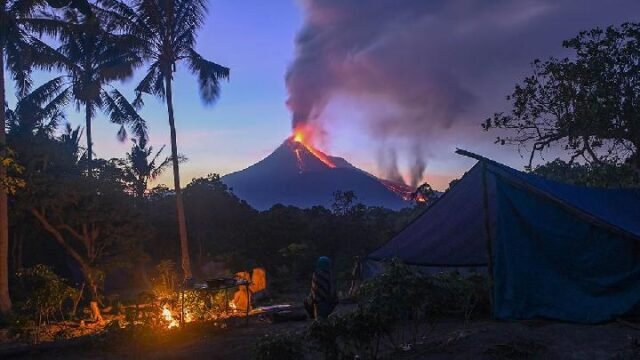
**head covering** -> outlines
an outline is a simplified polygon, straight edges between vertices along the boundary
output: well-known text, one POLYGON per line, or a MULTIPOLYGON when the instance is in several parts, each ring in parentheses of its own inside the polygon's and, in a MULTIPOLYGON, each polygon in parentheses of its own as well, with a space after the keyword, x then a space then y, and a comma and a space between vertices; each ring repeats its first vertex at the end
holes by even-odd
POLYGON ((331 267, 331 259, 325 256, 322 256, 318 258, 316 265, 316 270, 329 271, 331 267))

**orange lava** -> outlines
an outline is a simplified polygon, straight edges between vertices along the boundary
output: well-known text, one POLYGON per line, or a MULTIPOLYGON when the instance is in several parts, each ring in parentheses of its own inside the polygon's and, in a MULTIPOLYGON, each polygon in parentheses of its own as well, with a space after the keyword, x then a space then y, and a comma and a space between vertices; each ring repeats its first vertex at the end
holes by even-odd
POLYGON ((399 183, 380 179, 381 183, 388 189, 401 197, 405 200, 410 201, 413 197, 413 193, 412 189, 408 186, 404 184, 399 183))
MULTIPOLYGON (((302 150, 298 149, 295 149, 294 151, 296 155, 297 159, 298 167, 301 172, 304 170, 304 165, 300 152, 302 150)), ((298 142, 298 141, 294 139, 294 141, 298 142)))
POLYGON ((335 168, 337 167, 329 157, 325 154, 319 150, 315 148, 312 144, 313 136, 314 133, 313 128, 307 125, 298 125, 293 131, 292 137, 294 141, 299 143, 303 145, 310 152, 326 165, 331 168, 335 168))

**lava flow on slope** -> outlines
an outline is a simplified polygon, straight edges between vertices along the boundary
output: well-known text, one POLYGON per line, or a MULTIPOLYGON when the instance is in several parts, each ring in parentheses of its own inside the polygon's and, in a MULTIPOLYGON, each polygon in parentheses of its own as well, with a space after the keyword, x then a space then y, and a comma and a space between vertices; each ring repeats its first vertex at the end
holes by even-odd
MULTIPOLYGON (((291 137, 294 143, 298 143, 302 145, 312 154, 330 168, 337 168, 336 164, 325 154, 314 147, 311 141, 313 134, 313 132, 310 127, 302 125, 295 128, 291 137)), ((303 169, 302 159, 300 153, 300 149, 294 149, 298 158, 300 162, 300 169, 303 169)))

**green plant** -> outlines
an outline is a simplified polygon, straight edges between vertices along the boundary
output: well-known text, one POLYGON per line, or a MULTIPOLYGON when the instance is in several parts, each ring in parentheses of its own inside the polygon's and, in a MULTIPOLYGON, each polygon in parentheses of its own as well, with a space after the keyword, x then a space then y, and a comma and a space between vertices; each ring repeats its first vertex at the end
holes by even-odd
POLYGON ((479 275, 472 275, 464 276, 456 272, 450 272, 448 273, 441 273, 431 276, 430 280, 432 284, 430 298, 431 302, 430 306, 433 311, 441 315, 453 315, 462 314, 466 322, 469 321, 473 315, 479 312, 489 312, 489 299, 488 286, 485 278, 479 275))
POLYGON ((18 292, 22 295, 18 307, 19 311, 26 315, 36 322, 38 326, 43 324, 52 320, 65 320, 64 304, 67 303, 71 304, 78 295, 78 290, 69 285, 66 280, 60 277, 52 271, 49 267, 40 264, 28 269, 22 270, 16 274, 18 280, 19 288, 18 292))
POLYGON ((398 325, 408 322, 411 324, 412 333, 410 334, 414 341, 417 339, 420 325, 424 323, 430 323, 434 321, 434 302, 431 298, 433 291, 433 286, 429 279, 410 267, 403 264, 398 260, 393 260, 387 264, 384 272, 363 284, 359 291, 359 307, 361 311, 372 314, 377 320, 379 334, 385 334, 387 339, 394 348, 398 348, 402 342, 406 341, 404 332, 398 333, 398 325))
POLYGON ((178 284, 178 275, 175 262, 171 260, 162 260, 155 268, 157 275, 154 279, 153 284, 153 293, 159 298, 169 298, 176 292, 178 284))
POLYGON ((309 329, 307 336, 310 341, 314 344, 316 349, 323 354, 325 359, 352 359, 357 357, 369 359, 377 359, 381 348, 382 337, 385 335, 386 325, 376 313, 360 308, 358 310, 341 316, 333 316, 326 320, 314 322, 309 329))
POLYGON ((480 309, 488 309, 488 294, 486 282, 482 276, 463 276, 457 273, 443 273, 431 276, 427 276, 397 260, 387 263, 383 273, 363 283, 358 292, 358 310, 339 318, 330 320, 331 328, 320 328, 311 333, 320 345, 326 344, 325 350, 330 350, 329 346, 337 346, 340 356, 360 355, 373 359, 377 358, 382 346, 387 344, 396 350, 409 343, 415 343, 424 330, 429 330, 442 316, 463 315, 467 321, 480 309))
POLYGON ((16 285, 14 289, 14 295, 16 300, 15 315, 11 322, 11 333, 22 341, 33 343, 38 343, 43 335, 57 336, 52 333, 42 333, 48 329, 43 326, 53 321, 64 321, 66 313, 73 317, 74 300, 79 297, 80 291, 74 288, 45 265, 37 265, 31 268, 22 270, 16 273, 16 285))
POLYGON ((199 320, 203 321, 210 320, 215 320, 222 311, 226 308, 224 291, 219 291, 212 294, 205 291, 192 290, 184 292, 184 296, 179 302, 178 306, 183 303, 184 305, 185 316, 188 321, 199 320))
POLYGON ((335 316, 323 321, 316 321, 310 326, 307 333, 307 337, 314 346, 315 349, 322 353, 325 359, 330 360, 338 359, 342 351, 339 341, 345 335, 340 322, 341 318, 335 316))
POLYGON ((256 345, 255 352, 257 360, 299 360, 305 358, 304 353, 303 338, 301 334, 290 332, 272 335, 267 334, 259 339, 256 345))

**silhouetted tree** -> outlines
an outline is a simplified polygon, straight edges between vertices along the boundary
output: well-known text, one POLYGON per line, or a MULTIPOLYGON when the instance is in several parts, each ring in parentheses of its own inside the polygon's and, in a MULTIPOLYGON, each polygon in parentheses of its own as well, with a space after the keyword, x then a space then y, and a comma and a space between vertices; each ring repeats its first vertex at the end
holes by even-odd
MULTIPOLYGON (((6 145, 5 114, 6 104, 5 87, 6 69, 14 81, 18 92, 18 97, 24 96, 29 90, 32 84, 30 74, 34 66, 43 69, 48 70, 58 65, 55 56, 51 56, 51 49, 34 34, 55 35, 62 24, 56 21, 39 17, 38 12, 47 3, 36 0, 5 0, 0 2, 0 157, 4 158, 6 154, 6 145)), ((0 192, 0 314, 6 314, 11 308, 8 285, 8 217, 7 190, 1 187, 0 192)), ((6 169, 0 162, 0 178, 6 177, 6 169)))
POLYGON ((117 28, 111 21, 99 21, 98 17, 79 17, 75 12, 65 12, 65 19, 69 24, 69 30, 61 33, 60 39, 62 43, 57 50, 57 60, 64 65, 65 74, 55 78, 42 85, 38 91, 44 94, 55 94, 55 101, 75 102, 76 108, 84 110, 87 148, 86 154, 88 175, 92 177, 93 151, 92 122, 98 110, 105 112, 110 118, 111 122, 121 125, 118 135, 118 140, 125 141, 127 134, 125 126, 130 126, 138 138, 146 138, 146 124, 136 110, 117 89, 111 86, 112 82, 125 80, 131 76, 135 67, 141 64, 142 59, 139 55, 140 45, 138 37, 113 33, 117 28))
POLYGON ((125 176, 127 176, 132 185, 133 192, 137 198, 142 198, 144 195, 150 180, 154 180, 164 172, 171 162, 171 157, 159 158, 166 146, 162 146, 155 154, 152 147, 147 145, 145 138, 142 139, 132 139, 133 145, 130 151, 126 154, 126 158, 124 164, 125 176))
POLYGON ((182 267, 185 278, 191 278, 192 274, 190 263, 186 224, 180 179, 177 142, 173 100, 173 79, 177 63, 186 61, 192 73, 198 77, 201 98, 207 104, 213 104, 219 96, 220 80, 229 78, 230 69, 207 60, 195 51, 197 30, 203 25, 207 11, 206 0, 131 0, 132 8, 124 2, 113 0, 103 2, 111 4, 112 9, 131 19, 133 24, 129 32, 138 36, 148 45, 146 56, 150 63, 145 76, 136 88, 136 105, 142 106, 142 94, 151 94, 165 101, 167 106, 171 140, 171 157, 173 162, 174 184, 179 234, 182 257, 182 267))
POLYGON ((552 58, 546 61, 534 60, 533 65, 533 74, 515 87, 513 94, 506 98, 512 102, 512 110, 507 114, 497 113, 483 124, 485 130, 496 128, 510 130, 512 135, 497 138, 497 142, 503 144, 515 144, 520 148, 530 145, 529 167, 535 154, 557 144, 567 151, 571 162, 580 157, 591 163, 628 163, 640 173, 640 77, 637 72, 640 67, 640 24, 626 23, 618 27, 611 26, 604 30, 598 28, 580 33, 574 38, 563 42, 564 47, 574 51, 573 57, 562 59, 552 58))

